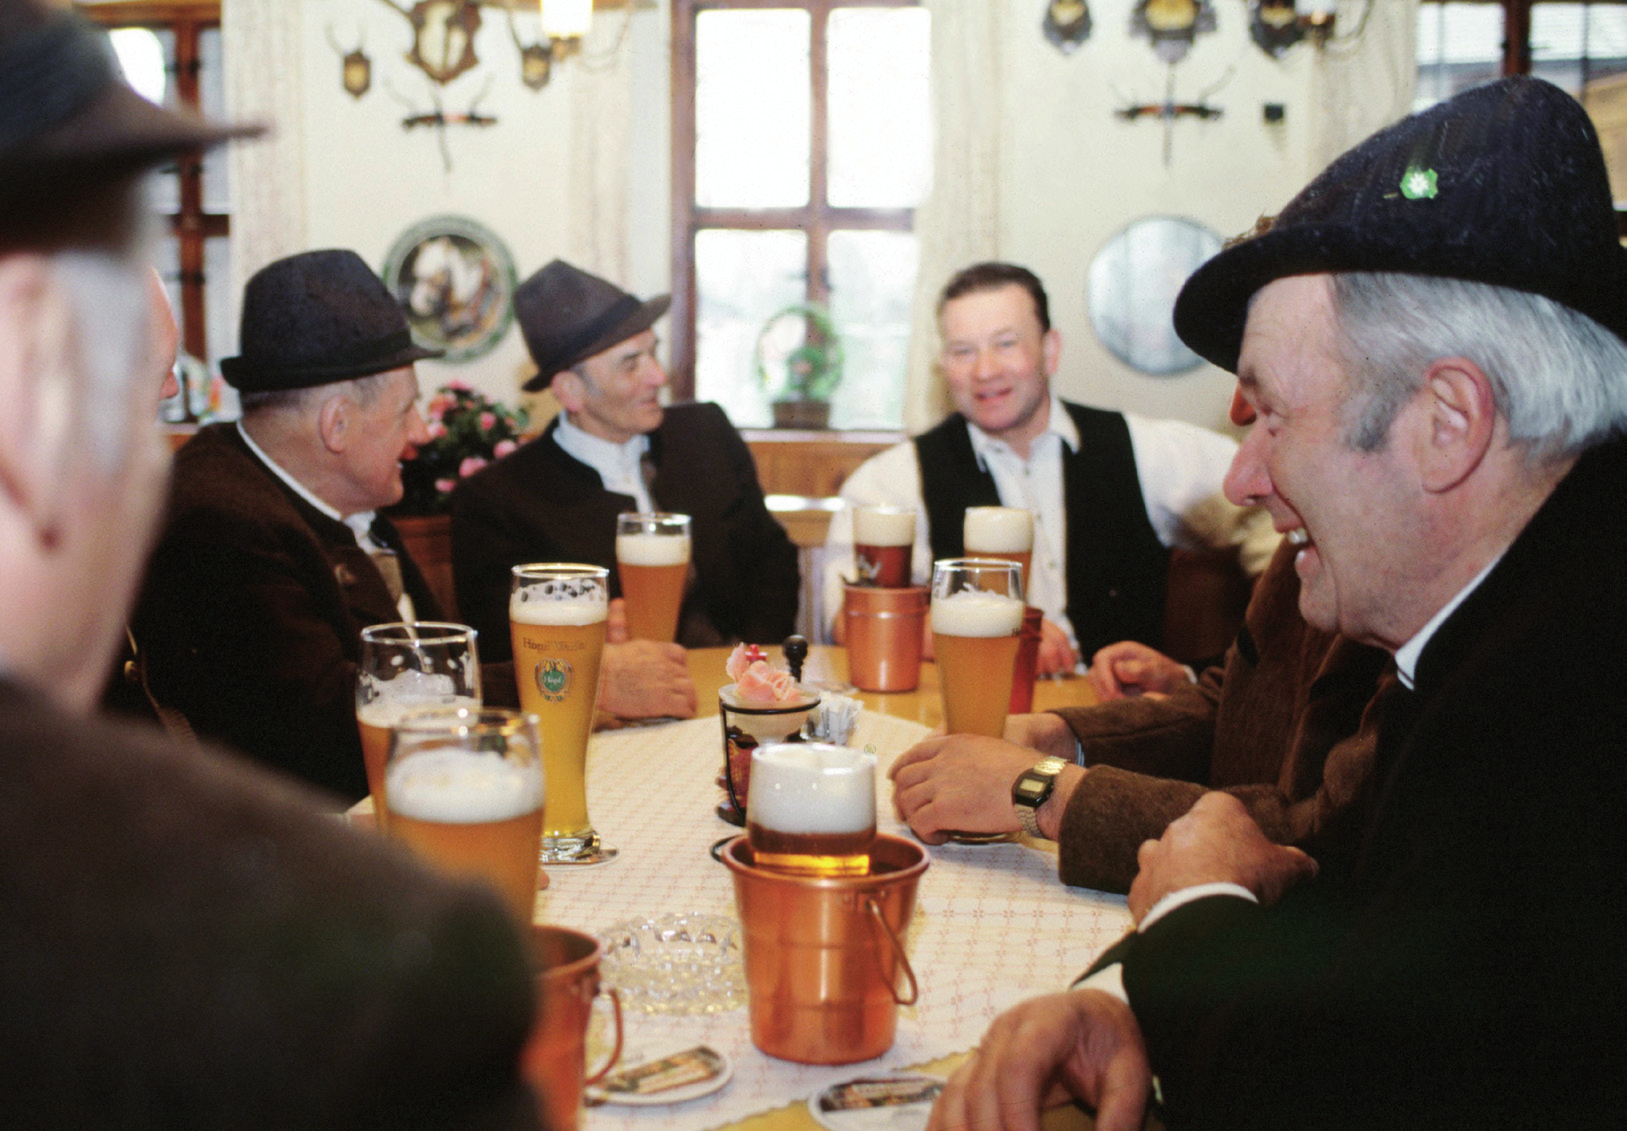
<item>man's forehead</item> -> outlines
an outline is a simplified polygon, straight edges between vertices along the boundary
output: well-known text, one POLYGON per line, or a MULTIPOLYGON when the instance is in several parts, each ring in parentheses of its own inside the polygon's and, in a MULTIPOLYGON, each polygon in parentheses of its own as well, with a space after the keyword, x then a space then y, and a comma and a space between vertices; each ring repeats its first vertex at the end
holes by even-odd
POLYGON ((1333 321, 1332 276, 1327 274, 1286 276, 1273 281, 1255 293, 1250 299, 1238 362, 1238 383, 1247 391, 1271 386, 1289 365, 1314 350, 1323 350, 1327 341, 1327 331, 1333 321))
POLYGON ((971 291, 949 300, 944 304, 940 320, 944 334, 949 337, 955 334, 1035 328, 1039 325, 1038 313, 1032 296, 1020 284, 1008 283, 997 287, 971 291))

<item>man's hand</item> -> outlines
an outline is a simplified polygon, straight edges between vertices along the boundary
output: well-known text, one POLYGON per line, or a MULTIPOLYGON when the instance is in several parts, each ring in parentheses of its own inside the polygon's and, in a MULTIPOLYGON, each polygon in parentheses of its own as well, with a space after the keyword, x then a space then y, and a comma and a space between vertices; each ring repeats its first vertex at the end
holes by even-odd
POLYGON ((696 710, 696 690, 688 669, 685 649, 676 644, 634 640, 625 643, 607 644, 603 651, 599 708, 620 718, 693 717, 696 710))
POLYGON ((1228 794, 1212 791, 1200 797, 1189 812, 1169 825, 1161 839, 1144 841, 1138 852, 1139 872, 1129 891, 1129 907, 1137 924, 1162 897, 1185 888, 1209 882, 1231 882, 1251 890, 1265 907, 1275 903, 1290 887, 1317 874, 1318 864, 1300 849, 1277 845, 1268 840, 1240 801, 1228 794))
POLYGON ((1097 990, 1079 990, 1029 1000, 999 1016, 966 1062, 954 1073, 933 1108, 926 1131, 1038 1131, 1041 1111, 1075 1097, 1096 1108, 1096 1131, 1135 1131, 1141 1127, 1152 1077, 1139 1027, 1127 1004, 1097 990))
POLYGON ((1049 620, 1043 620, 1041 626, 1041 638, 1038 651, 1036 673, 1041 676, 1074 671, 1080 658, 1068 641, 1066 634, 1060 627, 1049 620))
POLYGON ((607 613, 607 621, 606 640, 607 644, 619 644, 628 642, 631 638, 626 611, 626 603, 624 598, 617 598, 609 602, 607 613))
POLYGON ((1104 701, 1151 694, 1162 695, 1191 682, 1188 669, 1169 657, 1139 642, 1124 641, 1104 647, 1093 656, 1087 677, 1099 700, 1104 701))
POLYGON ((1061 716, 1052 711, 1007 716, 1003 736, 1006 742, 1029 748, 1043 756, 1055 756, 1069 762, 1076 761, 1078 744, 1075 736, 1061 716))
POLYGON ((1039 761, 1036 751, 984 736, 958 735, 925 739, 898 757, 888 772, 894 784, 894 809, 920 839, 929 844, 943 844, 952 832, 985 833, 1014 833, 1021 830, 1011 800, 1011 787, 1018 776, 1039 761))

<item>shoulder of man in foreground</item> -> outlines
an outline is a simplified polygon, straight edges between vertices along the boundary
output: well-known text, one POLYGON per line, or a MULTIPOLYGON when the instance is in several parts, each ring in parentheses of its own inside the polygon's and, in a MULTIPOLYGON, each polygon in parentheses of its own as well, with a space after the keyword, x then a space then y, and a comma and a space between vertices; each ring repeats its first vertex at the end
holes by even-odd
POLYGON ((515 1066, 532 1021, 528 966, 519 932, 490 893, 433 877, 395 847, 317 813, 311 793, 261 775, 221 750, 175 747, 157 731, 62 715, 30 691, 0 683, 0 814, 5 1011, 0 1030, 11 1116, 87 1126, 531 1126, 535 1112, 515 1066))

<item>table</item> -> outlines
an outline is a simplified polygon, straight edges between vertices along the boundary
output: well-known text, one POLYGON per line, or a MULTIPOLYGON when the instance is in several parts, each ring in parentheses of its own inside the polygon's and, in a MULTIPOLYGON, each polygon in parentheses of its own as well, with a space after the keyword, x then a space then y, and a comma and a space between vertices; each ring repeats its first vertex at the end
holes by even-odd
MULTIPOLYGON (((897 1043, 878 1060, 830 1069, 772 1060, 750 1046, 745 1009, 706 1018, 664 1018, 628 1012, 628 1037, 634 1048, 708 1043, 734 1060, 735 1077, 720 1093, 683 1104, 648 1108, 595 1107, 587 1113, 583 1131, 703 1131, 750 1118, 752 1131, 811 1131, 816 1125, 801 1104, 809 1094, 837 1081, 914 1066, 936 1066, 976 1045, 991 1018, 1021 999, 1063 987, 1130 926, 1123 897, 1067 888, 1057 881, 1054 845, 1011 843, 986 846, 952 845, 929 849, 932 862, 921 882, 907 946, 920 983, 920 1003, 900 1011, 897 1043)), ((714 815, 723 745, 714 689, 722 683, 723 649, 701 649, 690 654, 701 697, 701 718, 595 734, 588 758, 588 799, 594 825, 622 856, 610 865, 588 869, 550 868, 551 885, 538 898, 537 919, 598 933, 621 921, 687 911, 734 916, 731 876, 708 855, 712 843, 735 830, 714 815)), ((858 696, 865 706, 853 744, 875 746, 881 771, 940 718, 934 669, 928 664, 918 693, 858 696)), ((804 678, 839 678, 846 673, 841 649, 814 648, 804 678)), ((1042 684, 1041 706, 1089 699, 1083 680, 1042 684)), ((892 816, 889 782, 878 781, 879 829, 909 835, 892 816)))

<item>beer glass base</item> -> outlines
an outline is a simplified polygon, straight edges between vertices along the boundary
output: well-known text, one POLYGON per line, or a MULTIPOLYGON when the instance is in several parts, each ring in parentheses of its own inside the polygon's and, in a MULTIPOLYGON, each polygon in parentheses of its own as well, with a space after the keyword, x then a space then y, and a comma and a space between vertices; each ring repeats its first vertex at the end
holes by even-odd
POLYGON ((541 843, 540 860, 542 864, 552 866, 587 866, 607 864, 617 858, 620 852, 618 848, 604 844, 596 831, 591 831, 584 837, 543 837, 541 843))
POLYGON ((1021 838, 1019 833, 982 833, 950 831, 947 839, 952 843, 975 845, 1016 842, 1021 838))

